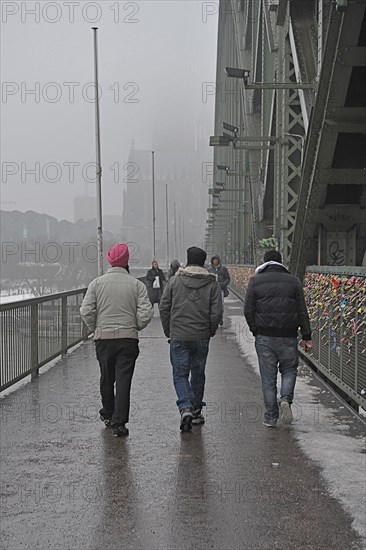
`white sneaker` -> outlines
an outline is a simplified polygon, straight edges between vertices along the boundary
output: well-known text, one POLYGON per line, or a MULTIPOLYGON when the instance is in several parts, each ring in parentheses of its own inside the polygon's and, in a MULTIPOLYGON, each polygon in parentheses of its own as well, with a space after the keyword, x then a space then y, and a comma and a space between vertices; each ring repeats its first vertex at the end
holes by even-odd
POLYGON ((290 405, 287 401, 281 401, 280 404, 280 416, 282 423, 283 424, 287 425, 291 424, 293 420, 293 416, 290 405))
POLYGON ((205 419, 202 413, 201 409, 196 409, 198 410, 194 410, 193 413, 192 424, 194 424, 196 425, 205 423, 205 419))

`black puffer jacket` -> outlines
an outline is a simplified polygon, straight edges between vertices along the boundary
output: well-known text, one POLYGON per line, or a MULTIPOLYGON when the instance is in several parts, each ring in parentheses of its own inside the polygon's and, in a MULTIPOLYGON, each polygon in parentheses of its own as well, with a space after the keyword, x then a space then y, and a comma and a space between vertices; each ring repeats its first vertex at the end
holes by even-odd
POLYGON ((288 272, 286 268, 279 265, 269 265, 261 272, 252 277, 247 288, 244 310, 244 314, 250 329, 254 336, 258 334, 276 337, 297 337, 299 326, 304 340, 311 340, 310 322, 305 302, 303 290, 300 280, 288 272))
POLYGON ((206 269, 196 266, 190 266, 179 269, 175 276, 169 279, 160 302, 160 316, 164 332, 167 337, 175 340, 192 341, 204 339, 214 336, 222 316, 222 302, 220 288, 215 275, 208 273, 206 269))

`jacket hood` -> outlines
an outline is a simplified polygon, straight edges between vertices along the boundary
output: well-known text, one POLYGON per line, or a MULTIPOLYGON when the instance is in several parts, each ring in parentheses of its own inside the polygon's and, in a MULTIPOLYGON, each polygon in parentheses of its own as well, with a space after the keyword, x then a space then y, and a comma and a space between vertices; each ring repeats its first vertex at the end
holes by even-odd
POLYGON ((188 287, 196 289, 201 288, 206 285, 212 283, 213 280, 217 280, 216 275, 208 272, 205 268, 198 266, 190 266, 183 268, 179 268, 175 276, 181 276, 184 284, 188 287))
POLYGON ((171 269, 172 268, 177 268, 177 270, 180 266, 180 262, 177 260, 172 260, 170 264, 171 269))
POLYGON ((288 272, 287 268, 282 264, 278 262, 274 261, 269 261, 257 267, 255 271, 256 274, 260 273, 264 271, 268 268, 271 268, 272 266, 278 268, 278 267, 282 268, 287 272, 288 272))
POLYGON ((221 265, 221 259, 219 255, 215 255, 211 257, 211 265, 213 265, 213 261, 216 259, 219 260, 219 265, 221 265))

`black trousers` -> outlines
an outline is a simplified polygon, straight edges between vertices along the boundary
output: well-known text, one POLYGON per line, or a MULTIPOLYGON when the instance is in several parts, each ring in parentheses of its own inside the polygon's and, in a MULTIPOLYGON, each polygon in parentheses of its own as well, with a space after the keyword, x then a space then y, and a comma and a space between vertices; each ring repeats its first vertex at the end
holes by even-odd
POLYGON ((130 396, 131 383, 136 361, 139 354, 138 339, 124 338, 126 339, 115 339, 95 340, 97 358, 99 362, 101 375, 100 380, 100 390, 102 402, 102 408, 100 413, 104 418, 108 418, 112 420, 112 426, 117 426, 129 422, 130 396), (116 387, 116 392, 114 395, 114 384, 116 387))
POLYGON ((156 304, 154 303, 160 304, 160 302, 162 294, 162 290, 159 288, 160 289, 149 288, 148 293, 149 298, 152 305, 156 304))

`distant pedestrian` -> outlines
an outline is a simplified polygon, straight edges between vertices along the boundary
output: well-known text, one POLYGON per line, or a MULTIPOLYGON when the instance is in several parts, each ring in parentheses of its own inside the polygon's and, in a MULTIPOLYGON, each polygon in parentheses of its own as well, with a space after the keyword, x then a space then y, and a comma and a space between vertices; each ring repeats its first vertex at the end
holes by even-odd
POLYGON ((148 293, 149 298, 152 305, 154 306, 155 303, 159 304, 160 302, 163 290, 163 286, 165 281, 165 276, 163 272, 159 267, 158 262, 154 260, 152 263, 152 267, 147 273, 146 277, 148 293))
POLYGON ((258 357, 265 408, 263 425, 274 428, 280 415, 283 424, 290 424, 293 419, 291 405, 293 401, 298 365, 298 328, 300 327, 302 335, 302 346, 307 353, 312 349, 311 331, 310 323, 301 282, 298 278, 290 274, 283 264, 280 253, 274 250, 265 253, 263 265, 257 267, 255 275, 251 278, 247 289, 244 310, 245 317, 251 331, 255 337, 255 345, 258 357), (278 369, 281 375, 281 386, 279 403, 277 397, 277 377, 278 369))
POLYGON ((128 246, 124 244, 117 244, 109 250, 107 257, 111 267, 105 274, 92 281, 89 286, 80 309, 81 315, 89 330, 93 331, 96 349, 96 353, 100 367, 100 388, 102 403, 100 417, 107 427, 112 426, 113 435, 118 436, 128 435, 129 431, 126 426, 129 420, 130 398, 130 389, 136 361, 139 354, 138 337, 138 332, 145 328, 152 318, 152 308, 147 293, 146 286, 140 281, 130 275, 128 266, 129 256, 128 246), (117 388, 114 396, 114 384, 117 388))
POLYGON ((180 267, 180 263, 178 260, 174 259, 170 264, 170 268, 168 272, 168 279, 169 279, 174 276, 180 267))
POLYGON ((220 256, 214 255, 211 259, 211 265, 208 269, 208 271, 217 275, 221 291, 222 301, 222 317, 220 321, 220 326, 224 325, 223 324, 224 304, 224 298, 229 295, 228 286, 230 282, 230 276, 228 270, 225 266, 221 264, 220 256))
POLYGON ((170 357, 173 370, 173 380, 177 396, 177 405, 181 414, 180 427, 182 431, 190 431, 193 424, 201 424, 205 422, 202 412, 205 383, 205 370, 210 338, 215 335, 222 313, 222 307, 220 289, 215 275, 210 273, 203 267, 207 255, 205 251, 197 247, 192 247, 187 250, 187 267, 178 269, 175 276, 169 279, 160 304, 160 315, 164 333, 170 341, 170 357))

